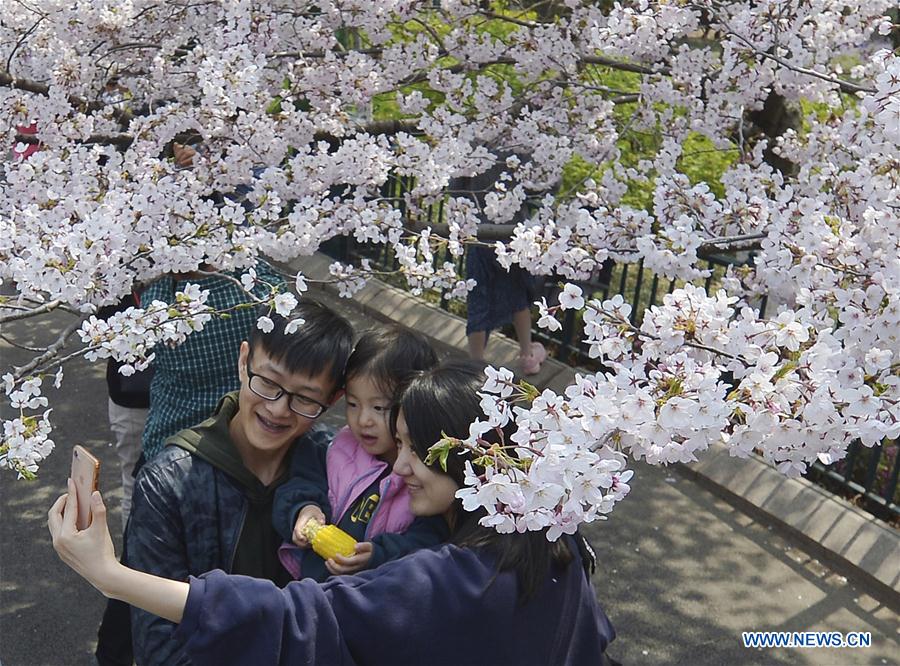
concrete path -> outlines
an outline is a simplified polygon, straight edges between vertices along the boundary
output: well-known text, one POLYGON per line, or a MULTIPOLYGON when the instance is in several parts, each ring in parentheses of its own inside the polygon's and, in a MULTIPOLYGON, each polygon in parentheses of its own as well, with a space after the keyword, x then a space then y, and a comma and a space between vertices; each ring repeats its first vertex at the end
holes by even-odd
MULTIPOLYGON (((672 470, 638 466, 630 497, 619 505, 610 520, 587 529, 601 562, 594 579, 598 594, 619 634, 609 653, 626 664, 900 664, 900 622, 897 614, 771 531, 672 470), (857 650, 799 649, 748 650, 741 647, 742 630, 872 632, 872 647, 857 650)), ((57 450, 44 465, 36 483, 17 482, 6 472, 0 474, 0 660, 4 666, 89 665, 104 599, 68 569, 54 556, 45 526, 47 509, 64 487, 72 444, 81 442, 101 455, 105 464, 101 484, 113 512, 111 524, 117 525, 119 486, 107 422, 104 365, 79 362, 67 368, 64 394, 53 399, 57 450)), ((66 320, 62 314, 51 326, 4 328, 4 333, 26 345, 52 339, 66 320)), ((22 362, 26 354, 0 341, 0 369, 22 362)), ((360 328, 372 323, 345 301, 336 303, 360 328)), ((340 408, 327 415, 332 423, 340 423, 340 408)))

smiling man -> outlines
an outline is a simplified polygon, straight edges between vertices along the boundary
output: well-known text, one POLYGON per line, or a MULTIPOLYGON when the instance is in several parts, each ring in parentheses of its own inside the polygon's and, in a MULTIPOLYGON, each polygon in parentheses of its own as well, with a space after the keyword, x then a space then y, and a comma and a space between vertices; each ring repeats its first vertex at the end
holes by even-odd
MULTIPOLYGON (((240 391, 223 396, 212 418, 169 439, 165 450, 144 467, 136 480, 131 518, 128 529, 128 564, 134 568, 181 581, 214 569, 287 583, 290 577, 276 559, 280 539, 272 527, 272 505, 275 489, 286 480, 290 468, 321 488, 321 501, 328 502, 324 452, 334 433, 313 423, 339 396, 346 361, 352 349, 353 333, 350 323, 318 302, 302 299, 295 314, 306 322, 294 334, 284 334, 285 321, 273 314, 274 329, 267 334, 254 328, 250 340, 241 344, 238 366, 241 383, 240 391)), ((176 625, 134 608, 132 612, 134 655, 138 665, 191 663, 170 639, 176 625)))

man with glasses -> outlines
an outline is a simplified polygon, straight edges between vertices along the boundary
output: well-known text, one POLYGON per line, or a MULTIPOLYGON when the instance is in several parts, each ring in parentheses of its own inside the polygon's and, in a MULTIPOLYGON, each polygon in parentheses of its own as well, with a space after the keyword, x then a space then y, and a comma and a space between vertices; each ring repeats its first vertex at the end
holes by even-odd
MULTIPOLYGON (((211 418, 168 439, 166 448, 142 469, 135 484, 131 523, 128 534, 128 564, 137 569, 179 580, 214 569, 268 579, 282 586, 291 578, 276 559, 280 539, 272 525, 273 491, 286 480, 289 468, 321 487, 321 501, 327 502, 325 451, 334 434, 314 422, 340 396, 345 365, 352 348, 353 330, 345 319, 315 301, 302 299, 296 313, 305 323, 293 334, 284 333, 285 321, 273 313, 274 329, 267 334, 254 327, 249 341, 241 342, 238 363, 240 390, 223 397, 211 418)), ((134 656, 139 665, 190 663, 170 638, 176 625, 132 608, 134 656)))

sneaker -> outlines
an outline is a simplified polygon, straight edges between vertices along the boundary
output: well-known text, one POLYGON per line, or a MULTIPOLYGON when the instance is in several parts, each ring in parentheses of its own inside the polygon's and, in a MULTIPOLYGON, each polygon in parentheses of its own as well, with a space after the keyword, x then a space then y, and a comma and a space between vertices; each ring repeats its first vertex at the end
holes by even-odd
POLYGON ((527 356, 519 355, 519 363, 524 375, 535 375, 539 373, 541 368, 541 364, 546 360, 547 355, 546 350, 541 343, 535 342, 531 344, 531 353, 527 356))

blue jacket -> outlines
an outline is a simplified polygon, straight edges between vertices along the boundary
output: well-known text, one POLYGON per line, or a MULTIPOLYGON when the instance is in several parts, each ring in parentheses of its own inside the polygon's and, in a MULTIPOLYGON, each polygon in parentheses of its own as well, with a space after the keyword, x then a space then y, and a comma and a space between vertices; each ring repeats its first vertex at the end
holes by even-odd
MULTIPOLYGON (((135 482, 132 511, 127 531, 128 564, 133 568, 179 581, 215 569, 231 570, 236 549, 253 496, 265 490, 261 483, 243 466, 228 437, 228 425, 237 409, 237 394, 228 394, 221 400, 214 416, 196 427, 179 433, 159 455, 143 467, 135 482)), ((190 664, 189 660, 171 638, 176 625, 132 607, 133 644, 135 659, 140 666, 190 664)), ((297 440, 291 452, 291 467, 320 479, 322 496, 327 494, 324 463, 327 444, 334 435, 328 428, 315 428, 297 440)))
POLYGON ((321 585, 309 580, 294 581, 282 589, 267 581, 215 572, 192 579, 183 619, 175 635, 196 665, 252 664, 256 666, 316 664, 332 666, 423 664, 457 666, 461 664, 582 666, 602 663, 604 651, 615 635, 577 558, 564 569, 550 572, 537 596, 524 606, 517 603, 518 586, 514 572, 498 573, 491 556, 483 551, 448 545, 418 552, 357 575, 335 577, 321 585))

